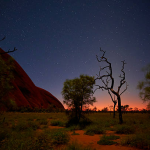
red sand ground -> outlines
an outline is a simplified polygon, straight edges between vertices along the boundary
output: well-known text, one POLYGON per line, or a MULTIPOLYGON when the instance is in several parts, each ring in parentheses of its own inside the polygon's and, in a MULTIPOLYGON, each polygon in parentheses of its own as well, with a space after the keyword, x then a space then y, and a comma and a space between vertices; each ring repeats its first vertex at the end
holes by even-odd
MULTIPOLYGON (((101 140, 100 139, 100 137, 104 136, 102 135, 96 134, 93 136, 85 135, 84 132, 86 131, 81 130, 77 130, 74 132, 80 134, 78 135, 72 135, 73 132, 69 132, 70 136, 70 142, 68 143, 73 143, 71 142, 75 141, 80 144, 86 147, 88 146, 92 148, 92 149, 99 150, 141 150, 133 147, 122 146, 118 144, 114 145, 101 145, 97 144, 97 141, 101 140)), ((118 141, 119 144, 119 141, 124 137, 128 135, 120 134, 116 134, 121 137, 119 138, 121 139, 115 140, 113 141, 118 141)), ((115 132, 113 131, 108 131, 107 130, 106 135, 110 135, 112 134, 117 135, 113 133, 115 132)), ((50 126, 48 127, 51 128, 62 128, 64 127, 50 126)), ((57 149, 60 149, 61 147, 63 148, 66 146, 61 146, 57 149)))
MULTIPOLYGON (((108 150, 106 149, 111 150, 138 150, 140 149, 129 147, 117 145, 101 145, 97 144, 97 141, 99 141, 101 136, 103 135, 101 134, 102 135, 98 135, 98 134, 93 136, 85 135, 84 136, 84 131, 82 130, 78 130, 76 131, 75 132, 81 135, 71 135, 71 139, 70 142, 75 141, 76 141, 81 144, 85 146, 88 146, 94 149, 99 150, 108 150)), ((109 131, 111 132, 107 132, 106 135, 114 134, 113 133, 113 131, 109 131)), ((119 135, 120 137, 121 138, 127 135, 119 135)), ((117 141, 121 140, 119 139, 117 140, 115 141, 117 141)))

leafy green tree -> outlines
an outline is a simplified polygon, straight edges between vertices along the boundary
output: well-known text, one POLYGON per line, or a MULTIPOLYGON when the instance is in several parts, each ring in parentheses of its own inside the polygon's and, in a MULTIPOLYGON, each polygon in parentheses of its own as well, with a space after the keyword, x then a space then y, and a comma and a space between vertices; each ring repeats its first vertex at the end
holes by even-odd
POLYGON ((150 64, 148 65, 141 70, 145 73, 145 79, 143 81, 139 81, 138 86, 137 84, 137 89, 141 90, 140 91, 139 94, 140 98, 144 101, 149 101, 150 99, 150 64))
POLYGON ((76 121, 78 121, 79 122, 81 115, 83 107, 83 106, 88 105, 93 105, 94 101, 95 103, 96 101, 95 97, 93 97, 93 86, 95 82, 94 77, 91 77, 87 75, 80 75, 80 78, 77 78, 69 80, 67 79, 64 83, 64 84, 63 88, 62 93, 64 100, 63 102, 74 110, 75 114, 76 121))

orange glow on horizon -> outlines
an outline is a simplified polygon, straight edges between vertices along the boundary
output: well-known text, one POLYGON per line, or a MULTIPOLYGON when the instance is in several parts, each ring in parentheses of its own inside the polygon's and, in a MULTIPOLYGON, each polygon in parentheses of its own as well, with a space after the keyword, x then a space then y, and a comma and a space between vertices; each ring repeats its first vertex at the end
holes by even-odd
MULTIPOLYGON (((129 108, 133 108, 134 111, 134 108, 138 108, 138 110, 145 109, 146 109, 147 103, 143 103, 143 102, 140 98, 135 96, 134 98, 133 96, 129 98, 127 95, 126 97, 122 97, 121 104, 122 105, 129 105, 129 108)), ((95 107, 98 109, 96 110, 102 110, 104 107, 108 107, 108 111, 110 106, 113 106, 113 102, 112 102, 110 97, 105 97, 107 98, 97 99, 97 102, 94 103, 92 107, 90 104, 89 108, 92 109, 95 107)), ((68 110, 68 106, 63 104, 66 110, 67 108, 68 110)), ((116 109, 117 107, 119 105, 116 105, 116 109)))

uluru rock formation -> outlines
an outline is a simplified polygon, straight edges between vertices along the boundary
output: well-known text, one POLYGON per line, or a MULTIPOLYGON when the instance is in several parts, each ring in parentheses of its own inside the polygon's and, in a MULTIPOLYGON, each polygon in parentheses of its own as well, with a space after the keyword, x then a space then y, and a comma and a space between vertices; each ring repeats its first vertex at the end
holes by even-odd
MULTIPOLYGON (((9 93, 9 97, 15 101, 17 106, 18 107, 22 107, 39 108, 43 108, 47 109, 50 105, 52 105, 56 108, 64 109, 64 108, 60 101, 49 92, 43 89, 36 86, 35 85, 26 73, 18 63, 14 60, 13 65, 14 63, 14 79, 12 82, 13 87, 14 87, 9 93)), ((12 57, 8 54, 2 54, 1 56, 3 60, 7 61, 12 57)), ((2 53, 4 52, 0 47, 0 53, 2 53)))

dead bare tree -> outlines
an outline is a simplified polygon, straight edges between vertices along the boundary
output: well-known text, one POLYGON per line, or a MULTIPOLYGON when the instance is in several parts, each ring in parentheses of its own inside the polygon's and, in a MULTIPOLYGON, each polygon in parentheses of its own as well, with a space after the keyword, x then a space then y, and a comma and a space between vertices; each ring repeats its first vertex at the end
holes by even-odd
POLYGON ((115 98, 115 93, 114 95, 114 99, 112 96, 109 90, 108 91, 108 92, 111 98, 113 103, 114 103, 113 112, 113 118, 115 118, 115 109, 117 102, 117 100, 115 98))
POLYGON ((122 124, 123 122, 121 108, 121 95, 127 90, 127 86, 128 86, 126 81, 125 78, 124 65, 126 64, 125 61, 122 61, 123 65, 122 63, 122 70, 121 68, 122 75, 118 76, 121 78, 120 83, 119 87, 118 85, 118 89, 116 92, 114 89, 114 79, 112 75, 112 68, 111 64, 107 59, 105 56, 106 51, 103 51, 100 47, 100 51, 104 53, 103 54, 101 58, 100 56, 100 60, 96 54, 96 57, 98 62, 106 62, 107 66, 106 66, 102 68, 100 68, 99 74, 95 80, 95 81, 97 80, 101 81, 103 85, 96 85, 97 87, 94 92, 98 89, 101 89, 103 92, 103 90, 107 90, 114 104, 114 110, 117 103, 118 102, 119 119, 119 123, 122 124), (121 87, 126 83, 126 86, 124 90, 120 93, 120 91, 121 87), (107 74, 101 75, 101 72, 102 70, 106 70, 106 73, 107 74), (117 101, 115 100, 115 96, 113 100, 112 94, 113 94, 117 97, 117 101), (105 69, 109 69, 107 70, 105 69))

